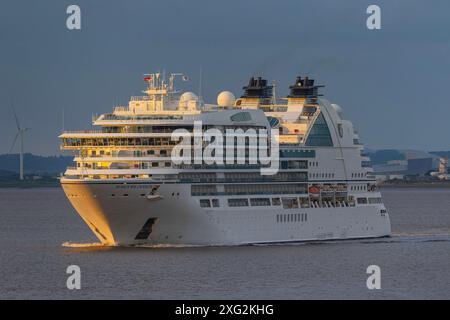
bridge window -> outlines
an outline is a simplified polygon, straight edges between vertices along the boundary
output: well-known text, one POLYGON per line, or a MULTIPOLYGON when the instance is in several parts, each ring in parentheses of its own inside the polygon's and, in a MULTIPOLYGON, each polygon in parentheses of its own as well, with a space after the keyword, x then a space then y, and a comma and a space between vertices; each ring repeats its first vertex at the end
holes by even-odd
POLYGON ((322 113, 320 113, 313 125, 307 138, 305 145, 308 146, 333 146, 332 140, 328 126, 324 117, 322 113))

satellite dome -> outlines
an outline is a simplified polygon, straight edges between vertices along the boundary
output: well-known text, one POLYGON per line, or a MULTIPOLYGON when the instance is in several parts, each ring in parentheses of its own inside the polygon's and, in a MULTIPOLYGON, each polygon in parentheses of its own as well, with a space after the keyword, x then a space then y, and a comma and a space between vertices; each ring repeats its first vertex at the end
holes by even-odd
POLYGON ((193 105, 197 105, 198 99, 197 95, 191 92, 184 92, 180 97, 179 103, 178 104, 180 109, 187 109, 192 108, 193 105))
POLYGON ((198 96, 191 92, 184 92, 180 97, 180 102, 186 103, 185 102, 193 100, 198 101, 198 96))
POLYGON ((235 103, 236 98, 235 98, 234 94, 229 91, 224 91, 220 93, 217 98, 217 103, 219 106, 226 107, 233 107, 235 103))

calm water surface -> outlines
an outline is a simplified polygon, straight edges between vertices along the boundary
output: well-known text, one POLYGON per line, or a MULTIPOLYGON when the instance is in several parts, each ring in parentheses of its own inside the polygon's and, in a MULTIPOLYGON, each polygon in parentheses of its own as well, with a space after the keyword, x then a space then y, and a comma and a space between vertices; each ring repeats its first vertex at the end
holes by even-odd
POLYGON ((345 241, 305 244, 229 247, 210 247, 106 248, 86 245, 97 241, 72 208, 59 188, 43 189, 0 189, 0 299, 89 299, 93 298, 138 299, 305 299, 373 299, 390 298, 399 299, 422 298, 428 299, 445 298, 450 299, 450 189, 383 189, 383 195, 390 213, 394 236, 386 239, 345 241), (69 291, 66 287, 66 267, 72 264, 80 265, 82 275, 82 289, 69 291), (369 291, 366 286, 366 267, 373 264, 380 265, 382 274, 381 290, 369 291))

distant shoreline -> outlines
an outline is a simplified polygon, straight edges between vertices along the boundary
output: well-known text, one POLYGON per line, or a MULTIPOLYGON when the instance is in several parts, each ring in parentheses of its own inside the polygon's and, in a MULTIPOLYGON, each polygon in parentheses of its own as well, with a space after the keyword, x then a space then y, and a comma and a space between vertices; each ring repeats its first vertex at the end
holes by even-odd
POLYGON ((379 185, 379 188, 450 188, 450 181, 433 181, 431 182, 420 181, 416 182, 396 182, 392 183, 390 182, 379 185))
POLYGON ((38 181, 40 180, 32 181, 27 180, 23 181, 13 181, 9 180, 11 181, 0 181, 0 189, 5 188, 19 188, 23 189, 34 188, 42 188, 55 187, 59 187, 61 183, 57 180, 52 180, 38 181))

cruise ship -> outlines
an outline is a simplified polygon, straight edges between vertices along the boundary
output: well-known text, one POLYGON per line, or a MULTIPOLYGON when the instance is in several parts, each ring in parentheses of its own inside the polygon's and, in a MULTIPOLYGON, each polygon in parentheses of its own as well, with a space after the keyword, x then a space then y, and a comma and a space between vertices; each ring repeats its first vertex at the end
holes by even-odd
POLYGON ((187 81, 187 77, 179 73, 172 74, 167 78, 159 73, 145 75, 145 95, 132 97, 127 106, 116 106, 111 113, 94 116, 92 121, 97 130, 64 132, 60 135, 62 150, 72 150, 76 166, 67 168, 60 180, 63 190, 74 208, 99 240, 106 245, 176 244, 187 245, 236 245, 382 237, 391 235, 390 218, 377 186, 369 158, 364 154, 364 148, 352 123, 344 118, 342 108, 326 100, 319 91, 322 87, 309 77, 297 77, 289 89, 289 96, 277 98, 274 84, 261 77, 251 77, 238 99, 230 91, 222 91, 217 98, 217 104, 205 104, 202 98, 191 92, 176 91, 174 84, 181 80, 187 81))

